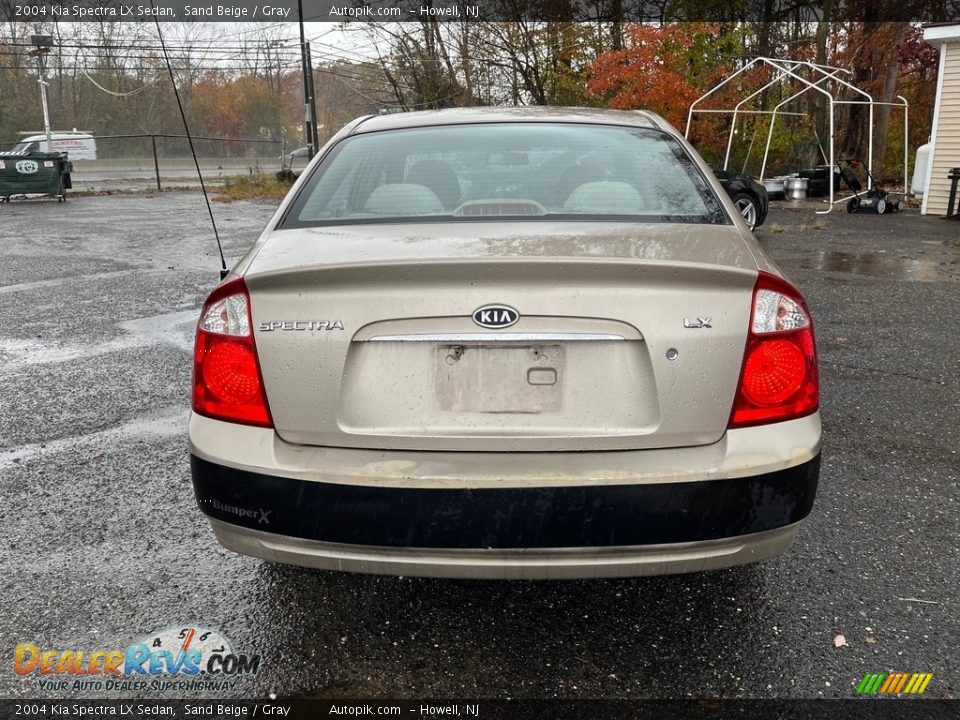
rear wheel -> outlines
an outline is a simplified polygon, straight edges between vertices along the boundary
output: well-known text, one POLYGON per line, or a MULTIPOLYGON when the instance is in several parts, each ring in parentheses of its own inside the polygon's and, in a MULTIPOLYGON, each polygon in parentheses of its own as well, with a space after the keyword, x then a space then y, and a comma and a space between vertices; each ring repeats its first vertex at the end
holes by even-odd
POLYGON ((887 210, 887 201, 883 198, 878 198, 875 205, 877 214, 884 214, 887 210))
POLYGON ((757 202, 752 196, 746 193, 737 193, 732 199, 735 206, 748 226, 753 230, 756 226, 759 215, 759 210, 757 202))
POLYGON ((858 210, 860 205, 860 201, 859 197, 852 197, 847 204, 847 213, 854 213, 858 210))

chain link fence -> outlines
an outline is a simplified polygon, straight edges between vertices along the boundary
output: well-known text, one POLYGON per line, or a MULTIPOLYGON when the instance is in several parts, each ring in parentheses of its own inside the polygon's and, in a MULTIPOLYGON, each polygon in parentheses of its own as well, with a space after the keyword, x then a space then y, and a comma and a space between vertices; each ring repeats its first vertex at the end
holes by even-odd
MULTIPOLYGON (((197 175, 187 136, 172 134, 123 134, 119 135, 93 135, 96 142, 96 160, 74 160, 73 179, 79 183, 106 186, 156 187, 159 191, 165 187, 197 183, 197 175)), ((286 165, 289 152, 294 149, 283 140, 202 136, 193 136, 193 142, 204 180, 216 184, 220 178, 274 174, 286 165)), ((11 150, 17 141, 0 144, 0 150, 11 150)))

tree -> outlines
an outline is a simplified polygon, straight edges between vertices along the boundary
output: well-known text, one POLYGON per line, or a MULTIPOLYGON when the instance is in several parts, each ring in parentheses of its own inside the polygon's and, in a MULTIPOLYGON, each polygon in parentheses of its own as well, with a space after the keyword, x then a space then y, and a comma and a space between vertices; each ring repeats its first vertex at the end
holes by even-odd
POLYGON ((702 23, 668 23, 660 25, 634 25, 629 28, 630 43, 627 49, 603 53, 592 64, 587 85, 587 94, 612 107, 621 109, 648 108, 662 115, 672 124, 683 127, 689 105, 720 77, 731 72, 731 64, 726 57, 734 54, 736 43, 734 36, 717 25, 702 23))

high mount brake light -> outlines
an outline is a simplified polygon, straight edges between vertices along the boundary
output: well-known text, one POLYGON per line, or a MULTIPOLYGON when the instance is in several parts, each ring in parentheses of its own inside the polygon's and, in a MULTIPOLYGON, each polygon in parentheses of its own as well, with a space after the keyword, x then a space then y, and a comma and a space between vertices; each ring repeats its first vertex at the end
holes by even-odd
POLYGON ((199 414, 225 421, 265 427, 273 426, 265 395, 262 377, 251 327, 249 294, 241 277, 221 285, 212 292, 205 303, 198 323, 194 356, 193 385, 193 410, 199 414))
POLYGON ((754 288, 751 315, 743 364, 729 424, 732 428, 784 421, 811 414, 819 408, 819 385, 816 350, 812 323, 808 309, 799 291, 784 279, 761 271, 754 288))

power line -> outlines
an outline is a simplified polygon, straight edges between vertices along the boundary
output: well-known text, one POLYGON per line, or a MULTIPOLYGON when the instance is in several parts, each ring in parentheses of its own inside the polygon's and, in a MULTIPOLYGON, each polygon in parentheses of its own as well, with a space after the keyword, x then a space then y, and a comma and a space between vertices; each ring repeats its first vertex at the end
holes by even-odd
MULTIPOLYGON (((269 54, 282 53, 296 53, 296 47, 285 47, 276 43, 293 42, 289 37, 285 39, 269 40, 256 44, 239 43, 235 44, 172 44, 165 47, 168 52, 194 53, 199 54, 214 52, 218 54, 244 52, 249 53, 265 51, 269 54)), ((113 43, 73 42, 62 42, 53 46, 54 50, 72 49, 91 50, 124 50, 151 51, 162 53, 162 48, 158 45, 130 41, 113 43)), ((14 47, 33 48, 32 43, 15 42, 11 39, 0 38, 0 47, 14 47)))
MULTIPOLYGON (((53 65, 60 68, 92 72, 115 72, 124 73, 161 71, 162 58, 158 55, 148 54, 152 46, 138 46, 134 48, 137 52, 111 58, 112 64, 103 64, 104 57, 98 54, 84 53, 78 51, 126 49, 130 46, 78 44, 65 43, 57 47, 78 50, 74 55, 60 55, 61 62, 53 65), (158 65, 144 65, 144 61, 155 61, 158 65)), ((319 60, 327 64, 318 66, 313 70, 319 74, 328 75, 360 85, 373 79, 363 74, 365 69, 379 67, 372 58, 362 57, 362 65, 347 57, 339 57, 325 51, 319 60)), ((189 67, 180 69, 198 72, 221 71, 230 73, 250 71, 254 60, 238 61, 235 49, 231 47, 231 52, 222 51, 205 53, 203 57, 191 57, 189 67)), ((257 63, 268 69, 287 71, 299 65, 299 54, 277 52, 257 63)), ((23 53, 0 49, 0 56, 23 57, 23 53)), ((22 70, 32 70, 31 65, 5 65, 5 69, 22 70)), ((380 104, 389 104, 366 96, 358 92, 367 99, 380 104)), ((414 89, 407 84, 403 89, 410 90, 414 89)), ((336 46, 320 43, 336 50, 336 46)), ((190 47, 189 52, 197 52, 196 48, 190 47)))
POLYGON ((147 85, 144 85, 132 91, 124 92, 118 92, 112 91, 102 86, 94 80, 85 68, 81 72, 93 85, 105 93, 115 97, 122 97, 124 98, 133 96, 141 92, 146 89, 147 85))

